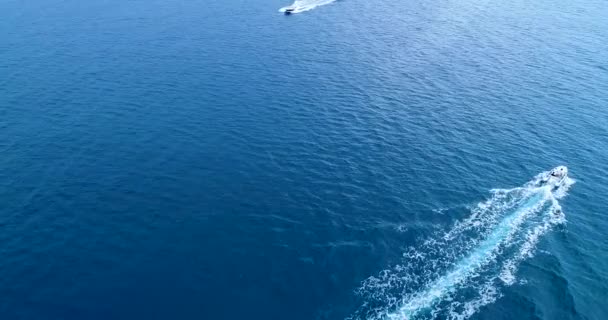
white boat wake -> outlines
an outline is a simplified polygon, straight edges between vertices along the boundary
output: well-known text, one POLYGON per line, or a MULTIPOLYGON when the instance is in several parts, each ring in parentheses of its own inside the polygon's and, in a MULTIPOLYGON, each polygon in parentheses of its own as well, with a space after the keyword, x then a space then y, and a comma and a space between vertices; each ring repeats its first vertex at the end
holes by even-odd
POLYGON ((280 9, 279 8, 279 12, 286 12, 287 9, 293 8, 293 11, 290 13, 299 13, 311 10, 317 7, 329 4, 334 2, 337 0, 296 0, 292 5, 284 7, 280 9))
POLYGON ((493 302, 501 296, 500 287, 515 284, 518 266, 525 259, 533 255, 537 244, 543 235, 553 227, 565 222, 565 217, 558 202, 566 193, 575 180, 568 178, 556 189, 540 184, 549 175, 545 172, 540 174, 521 188, 492 190, 492 198, 476 205, 468 218, 458 222, 447 232, 434 235, 417 247, 409 248, 404 254, 403 263, 365 280, 358 292, 363 296, 365 303, 350 319, 458 319, 467 319, 483 306, 493 302))

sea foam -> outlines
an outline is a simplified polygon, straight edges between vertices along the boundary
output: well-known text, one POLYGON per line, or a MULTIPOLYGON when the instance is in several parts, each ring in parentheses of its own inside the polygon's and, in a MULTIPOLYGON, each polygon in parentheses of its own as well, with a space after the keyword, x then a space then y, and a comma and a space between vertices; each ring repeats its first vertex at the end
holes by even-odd
POLYGON ((517 282, 517 269, 522 261, 532 256, 540 239, 555 226, 565 222, 565 217, 558 202, 566 193, 575 180, 569 179, 558 190, 552 190, 548 187, 539 187, 539 181, 547 173, 542 173, 521 187, 510 189, 493 189, 489 199, 474 206, 468 217, 455 223, 451 229, 431 236, 418 246, 409 248, 404 254, 402 263, 365 280, 357 292, 364 297, 365 304, 349 319, 430 319, 434 318, 465 319, 473 315, 482 307, 495 301, 501 296, 501 287, 512 285, 517 282))
POLYGON ((280 9, 279 8, 279 12, 285 12, 287 8, 294 8, 294 11, 291 13, 299 13, 311 10, 317 8, 317 7, 329 4, 334 2, 337 0, 296 0, 291 6, 287 6, 280 9))

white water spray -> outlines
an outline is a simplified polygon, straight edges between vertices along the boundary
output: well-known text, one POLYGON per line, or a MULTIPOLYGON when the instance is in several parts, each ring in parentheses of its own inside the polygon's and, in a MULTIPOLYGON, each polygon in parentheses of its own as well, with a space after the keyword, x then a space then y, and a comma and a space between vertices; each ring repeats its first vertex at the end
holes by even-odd
POLYGON ((437 234, 424 242, 418 247, 409 249, 404 255, 403 263, 366 280, 358 291, 367 301, 350 319, 425 319, 432 318, 465 319, 476 313, 481 307, 495 301, 500 295, 500 286, 515 284, 517 268, 521 262, 532 255, 541 237, 554 226, 566 221, 557 200, 564 197, 574 181, 569 179, 555 191, 549 186, 538 186, 547 173, 542 173, 520 188, 492 190, 492 197, 474 207, 469 217, 456 223, 452 229, 442 234, 437 234))
POLYGON ((299 13, 311 10, 317 7, 329 4, 334 2, 337 0, 295 0, 293 4, 279 9, 279 12, 285 12, 288 8, 292 8, 295 9, 291 12, 293 13, 299 13))

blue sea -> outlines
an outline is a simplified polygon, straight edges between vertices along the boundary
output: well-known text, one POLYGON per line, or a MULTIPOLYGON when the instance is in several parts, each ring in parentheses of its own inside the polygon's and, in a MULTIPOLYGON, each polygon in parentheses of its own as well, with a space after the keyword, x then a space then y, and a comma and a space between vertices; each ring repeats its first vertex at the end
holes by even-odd
POLYGON ((0 0, 0 320, 128 319, 324 320, 467 319, 608 319, 608 2, 601 0, 426 1, 312 0, 284 1, 202 0, 180 1, 158 0, 0 0), (569 179, 557 190, 537 186, 542 174, 559 165, 569 166, 569 179), (294 14, 283 15, 284 7, 293 5, 294 14))

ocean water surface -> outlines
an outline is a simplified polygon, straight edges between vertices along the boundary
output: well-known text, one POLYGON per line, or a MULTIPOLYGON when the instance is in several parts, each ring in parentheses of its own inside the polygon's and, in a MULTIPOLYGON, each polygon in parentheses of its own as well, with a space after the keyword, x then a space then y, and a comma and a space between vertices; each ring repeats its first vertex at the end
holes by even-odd
POLYGON ((582 319, 608 319, 608 40, 608 8, 605 1, 521 1, 370 1, 356 0, 240 1, 234 0, 150 1, 0 0, 0 319, 582 319), (569 166, 570 177, 564 187, 552 192, 535 184, 541 173, 561 164, 569 166), (278 11, 294 5, 297 13, 287 16, 278 11))

